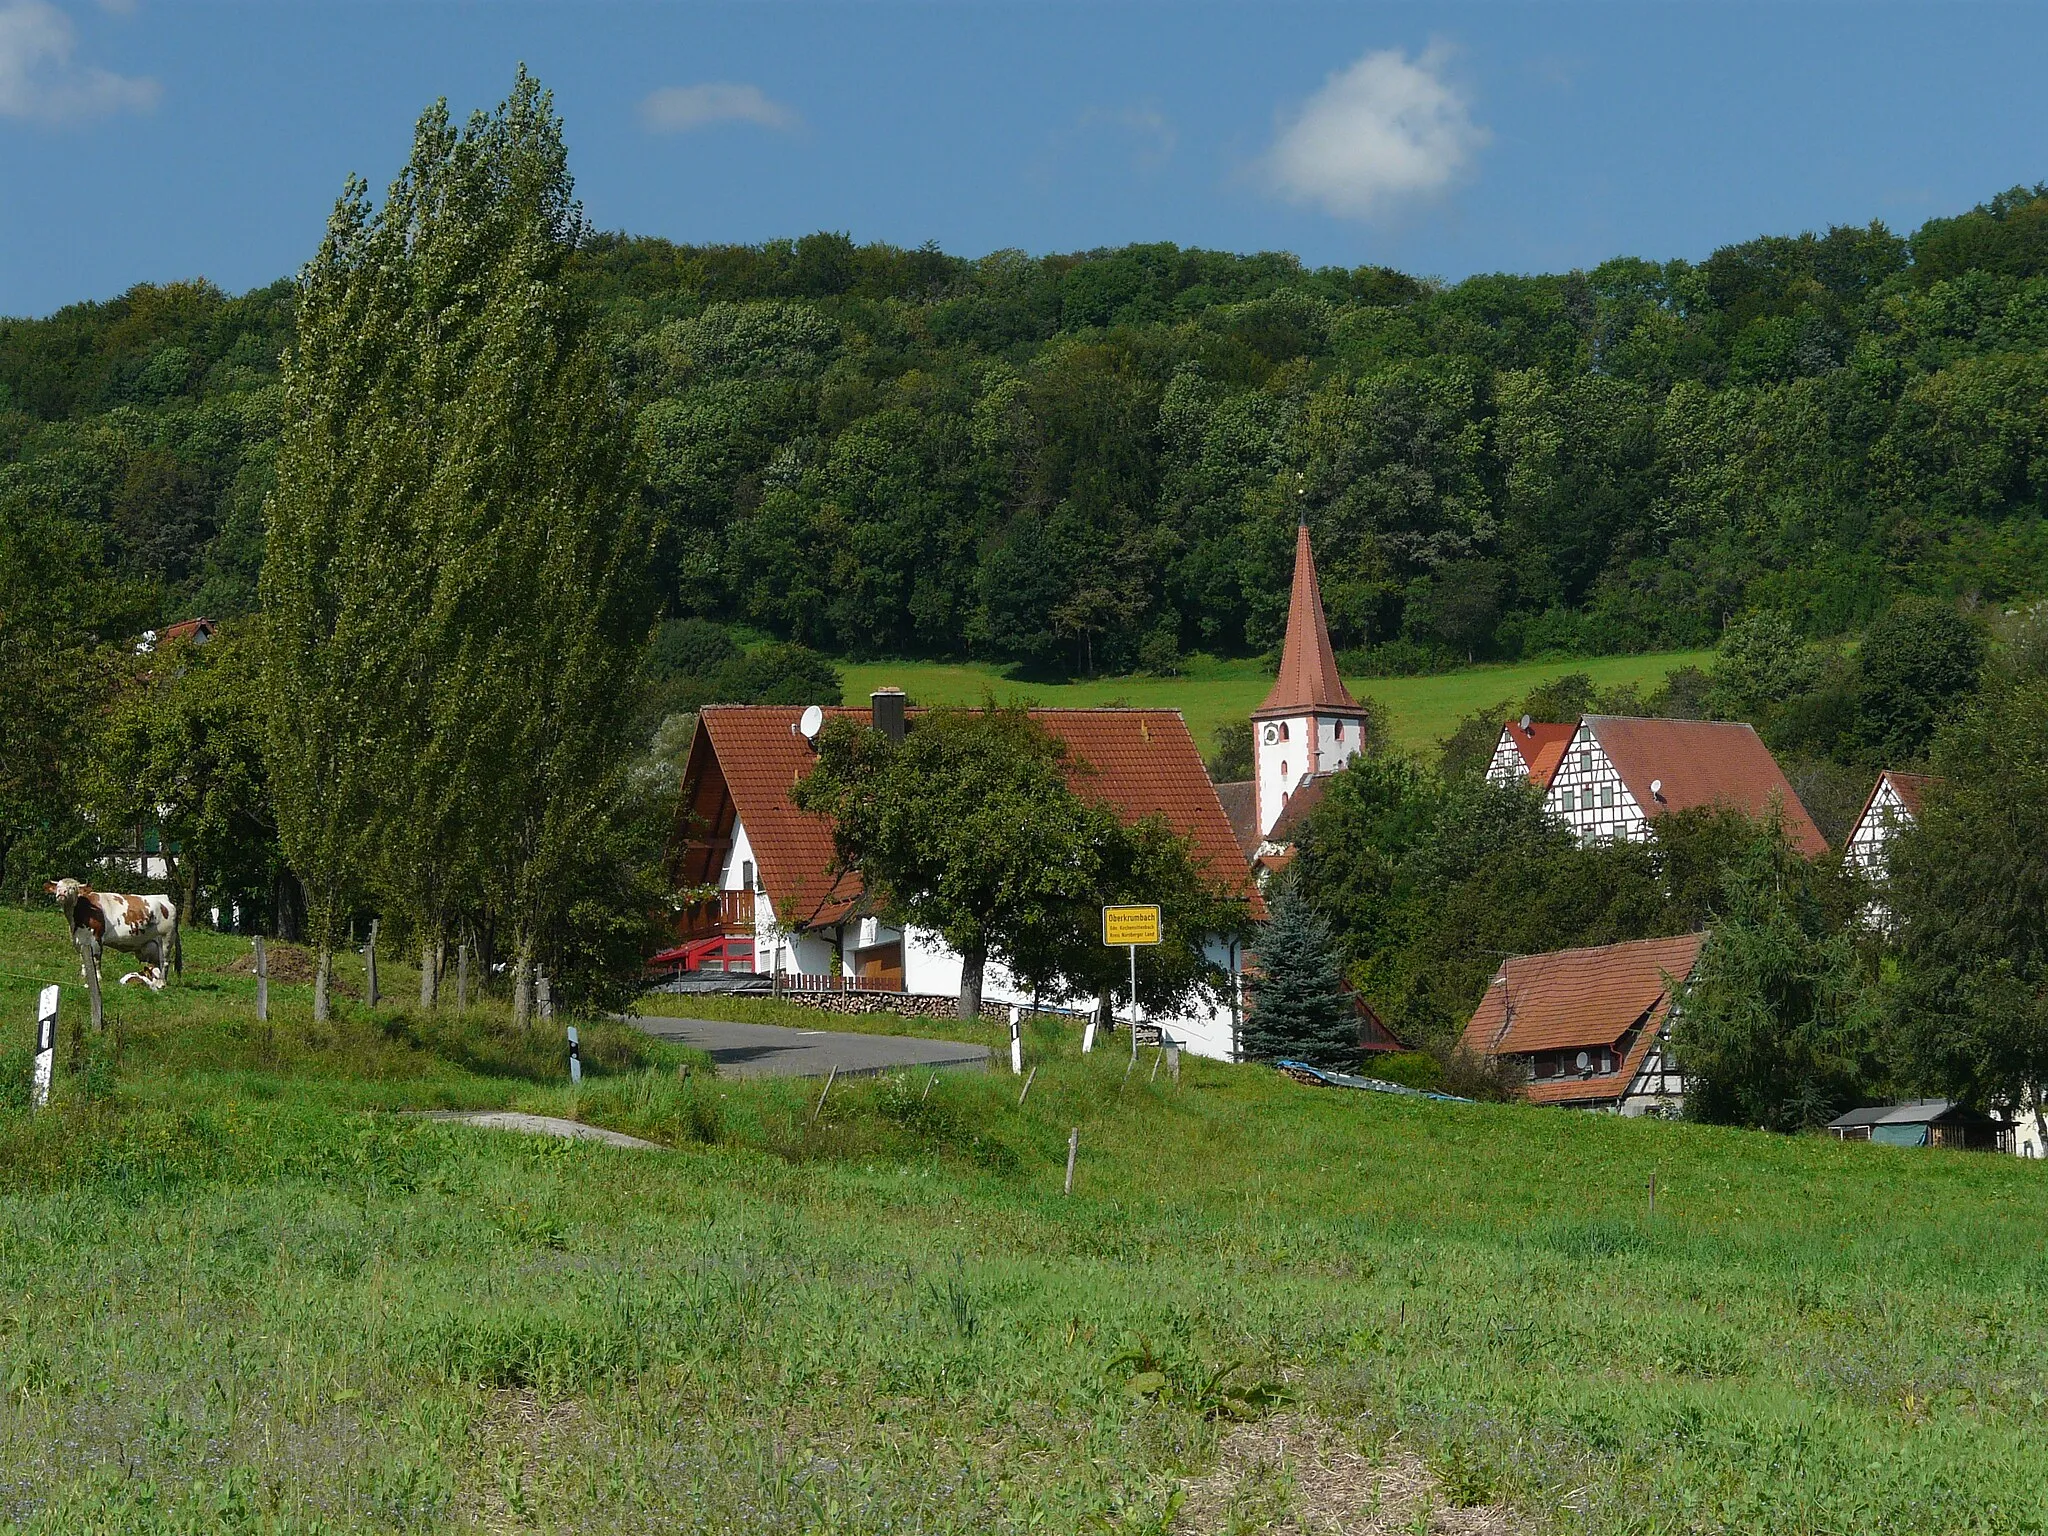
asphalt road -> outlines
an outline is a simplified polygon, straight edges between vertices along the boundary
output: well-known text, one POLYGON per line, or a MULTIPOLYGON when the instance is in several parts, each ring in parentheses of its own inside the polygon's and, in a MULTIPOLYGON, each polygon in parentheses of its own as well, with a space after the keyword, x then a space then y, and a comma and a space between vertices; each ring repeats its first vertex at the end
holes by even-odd
POLYGON ((712 1057, 722 1075, 740 1077, 762 1075, 824 1077, 836 1067, 839 1075, 862 1075, 907 1068, 986 1069, 991 1052, 984 1046, 924 1038, 813 1030, 685 1018, 641 1017, 633 1021, 650 1035, 703 1050, 712 1057))

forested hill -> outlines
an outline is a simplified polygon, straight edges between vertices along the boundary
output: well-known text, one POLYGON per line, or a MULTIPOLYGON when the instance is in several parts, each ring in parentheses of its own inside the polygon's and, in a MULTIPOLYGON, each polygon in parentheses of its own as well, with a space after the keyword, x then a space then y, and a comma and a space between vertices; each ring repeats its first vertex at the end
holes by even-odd
MULTIPOLYGON (((577 278, 606 320, 618 386, 644 451, 647 494, 666 516, 662 579, 672 613, 731 620, 842 655, 993 656, 1053 669, 1169 668, 1178 652, 1259 652, 1277 639, 1296 517, 1315 527, 1333 635, 1391 671, 1456 657, 1700 644, 1742 608, 1778 609, 1811 635, 1851 631, 1902 589, 1995 602, 2048 589, 2048 187, 2034 187, 1900 237, 1877 225, 1731 245, 1699 264, 1618 258, 1588 272, 1433 284, 1379 268, 1307 270, 1287 255, 1240 256, 1154 245, 1040 258, 857 246, 835 234, 742 249, 602 235, 580 253, 577 278)), ((121 621, 243 612, 253 604, 293 288, 284 282, 234 299, 194 282, 0 325, 0 527, 17 550, 68 551, 121 621)))

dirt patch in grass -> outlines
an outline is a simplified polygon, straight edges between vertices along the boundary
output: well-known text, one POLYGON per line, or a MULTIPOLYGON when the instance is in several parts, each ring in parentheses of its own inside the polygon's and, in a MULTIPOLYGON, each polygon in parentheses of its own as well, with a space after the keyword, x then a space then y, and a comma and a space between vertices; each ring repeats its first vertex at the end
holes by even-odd
POLYGON ((1284 1415, 1234 1428, 1219 1440, 1217 1467, 1207 1475, 1184 1484, 1184 1500, 1174 1530, 1187 1536, 1237 1536, 1238 1532, 1269 1531, 1288 1536, 1376 1536, 1427 1532, 1434 1536, 1521 1536, 1532 1527, 1504 1505, 1455 1507, 1421 1457, 1396 1438, 1372 1456, 1361 1450, 1336 1428, 1309 1415, 1284 1415))
MULTIPOLYGON (((265 942, 269 980, 282 984, 311 985, 314 981, 316 966, 316 952, 305 946, 274 940, 265 942)), ((229 973, 254 976, 256 967, 253 947, 221 969, 229 973)), ((357 988, 331 972, 329 986, 334 995, 353 999, 359 995, 357 988)))
POLYGON ((550 1505, 563 1469, 574 1461, 582 1412, 574 1400, 545 1401, 529 1389, 488 1391, 469 1440, 473 1455, 462 1500, 465 1515, 476 1528, 492 1532, 528 1531, 535 1525, 535 1507, 550 1505))

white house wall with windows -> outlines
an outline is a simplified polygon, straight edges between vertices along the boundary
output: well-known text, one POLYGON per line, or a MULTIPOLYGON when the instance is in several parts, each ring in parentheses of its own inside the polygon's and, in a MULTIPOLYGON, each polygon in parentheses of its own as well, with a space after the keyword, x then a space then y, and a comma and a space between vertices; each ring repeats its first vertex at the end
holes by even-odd
MULTIPOLYGON (((781 976, 796 991, 853 990, 958 998, 964 963, 938 934, 897 924, 864 893, 857 875, 834 874, 831 828, 822 818, 797 810, 789 794, 812 763, 811 739, 798 731, 805 711, 777 706, 714 706, 703 710, 683 779, 670 871, 678 896, 678 939, 721 934, 752 936, 756 973, 781 976)), ((1065 742, 1077 766, 1076 787, 1132 818, 1157 815, 1191 844, 1195 856, 1226 893, 1241 894, 1250 917, 1264 916, 1240 846, 1180 715, 1172 710, 1033 710, 1034 719, 1065 742)), ((1192 1052, 1224 1059, 1235 1057, 1243 1008, 1241 948, 1218 935, 1202 946, 1220 978, 1214 990, 1169 1017, 1143 1019, 1192 1052)), ((872 711, 819 711, 861 717, 888 731, 915 729, 915 711, 906 711, 900 691, 878 692, 872 711)), ((984 975, 985 1004, 1029 1004, 1035 999, 997 962, 984 975)), ((1120 1019, 1131 1015, 1128 997, 1112 996, 1109 1004, 1120 1019)), ((1067 1007, 1094 1008, 1098 999, 1067 999, 1067 1007)))

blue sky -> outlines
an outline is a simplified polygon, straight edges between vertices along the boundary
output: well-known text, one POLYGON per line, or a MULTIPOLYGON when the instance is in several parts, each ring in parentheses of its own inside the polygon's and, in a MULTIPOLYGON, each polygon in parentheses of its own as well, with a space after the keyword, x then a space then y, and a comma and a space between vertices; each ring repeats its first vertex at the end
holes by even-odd
POLYGON ((689 241, 752 241, 820 229, 973 255, 1008 246, 1039 252, 1157 239, 1240 250, 1288 248, 1314 264, 1380 262, 1443 277, 1588 266, 1614 254, 1700 257, 1730 240, 1880 217, 1899 229, 2048 174, 2048 5, 1534 3, 1484 5, 1023 3, 468 3, 167 3, 163 0, 0 0, 0 314, 37 314, 146 281, 203 275, 236 291, 291 273, 309 253, 348 171, 382 187, 402 162, 413 117, 439 94, 460 111, 499 100, 521 59, 557 94, 585 207, 597 225, 689 241))

